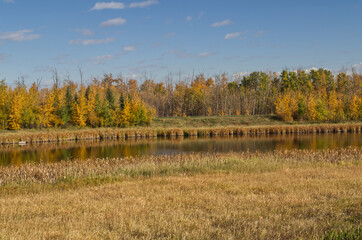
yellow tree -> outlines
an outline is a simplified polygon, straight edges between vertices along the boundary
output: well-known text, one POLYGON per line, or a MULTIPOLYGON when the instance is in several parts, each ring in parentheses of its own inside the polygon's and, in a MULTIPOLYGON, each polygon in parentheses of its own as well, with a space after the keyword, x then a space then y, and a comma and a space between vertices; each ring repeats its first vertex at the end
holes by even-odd
POLYGON ((328 116, 329 120, 336 120, 337 116, 337 112, 339 103, 337 96, 337 94, 334 90, 330 92, 328 98, 328 108, 329 112, 328 116))
POLYGON ((343 100, 343 96, 344 95, 340 94, 337 101, 336 116, 336 120, 343 120, 345 119, 344 104, 343 100))
POLYGON ((40 106, 40 93, 39 93, 37 84, 34 82, 30 88, 28 92, 24 91, 24 103, 22 117, 22 126, 25 128, 31 128, 36 127, 40 122, 38 121, 42 118, 39 116, 40 106))
POLYGON ((288 92, 284 94, 280 94, 277 98, 275 102, 276 112, 277 116, 283 120, 284 121, 293 121, 293 116, 298 109, 298 105, 296 100, 292 98, 292 96, 290 92, 288 92))
POLYGON ((23 104, 24 98, 22 92, 18 87, 13 93, 10 103, 11 106, 9 114, 9 127, 7 127, 11 130, 17 130, 21 128, 22 112, 24 104, 24 102, 23 104))
POLYGON ((124 109, 123 110, 119 112, 119 114, 118 118, 117 118, 119 122, 118 123, 119 126, 124 127, 131 126, 132 112, 131 113, 132 109, 131 103, 132 104, 129 98, 126 98, 124 105, 124 109))
POLYGON ((81 92, 77 100, 73 102, 72 109, 72 113, 71 117, 74 124, 79 127, 85 127, 86 125, 86 101, 84 96, 81 92))
POLYGON ((87 114, 86 116, 87 122, 90 126, 95 127, 99 126, 100 124, 99 118, 98 118, 96 109, 97 107, 97 86, 96 86, 93 85, 88 87, 85 94, 86 100, 87 110, 87 114))
POLYGON ((316 106, 315 97, 313 95, 309 95, 307 101, 307 111, 306 116, 307 114, 307 119, 311 121, 316 120, 317 114, 316 110, 316 106))
POLYGON ((352 98, 350 105, 350 115, 351 119, 356 120, 362 118, 362 99, 356 95, 355 94, 352 98))
POLYGON ((8 93, 8 89, 4 79, 0 81, 0 129, 5 129, 7 124, 7 118, 8 120, 7 111, 8 93))
POLYGON ((55 109, 54 105, 55 99, 55 92, 53 91, 51 91, 47 93, 45 97, 43 106, 41 112, 42 110, 42 118, 41 120, 42 126, 46 127, 50 127, 56 125, 56 120, 57 118, 55 114, 55 109))

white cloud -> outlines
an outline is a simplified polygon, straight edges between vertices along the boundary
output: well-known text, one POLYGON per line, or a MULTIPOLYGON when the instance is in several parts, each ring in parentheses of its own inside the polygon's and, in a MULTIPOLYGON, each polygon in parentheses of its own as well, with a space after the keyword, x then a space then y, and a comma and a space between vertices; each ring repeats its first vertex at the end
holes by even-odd
POLYGON ((169 34, 164 35, 164 38, 170 38, 175 36, 177 34, 174 32, 170 32, 172 33, 167 33, 169 34))
POLYGON ((237 38, 246 33, 247 32, 236 32, 227 34, 226 35, 224 38, 226 40, 234 39, 237 38))
POLYGON ((126 20, 120 17, 121 18, 108 19, 110 20, 105 21, 100 24, 101 27, 109 27, 122 25, 126 23, 126 20))
POLYGON ((9 55, 7 55, 0 53, 0 63, 6 62, 5 61, 8 56, 9 55))
POLYGON ((85 46, 90 45, 106 44, 107 43, 113 42, 117 39, 113 38, 107 38, 105 39, 84 39, 86 40, 78 39, 69 41, 69 44, 72 45, 81 44, 85 46))
POLYGON ((360 64, 355 64, 351 67, 353 68, 356 69, 362 69, 362 62, 358 63, 360 64))
POLYGON ((256 38, 260 38, 264 35, 266 31, 262 30, 259 31, 258 30, 255 36, 256 38))
POLYGON ((243 62, 248 62, 253 61, 259 59, 263 58, 261 57, 263 56, 251 56, 246 58, 240 61, 243 62))
POLYGON ((67 63, 66 58, 70 56, 69 54, 61 54, 63 55, 59 55, 52 59, 53 60, 58 64, 65 64, 67 63))
POLYGON ((88 29, 75 29, 75 32, 77 32, 81 34, 81 35, 88 36, 93 36, 94 34, 94 32, 88 29))
POLYGON ((152 5, 160 3, 156 0, 146 0, 148 1, 138 2, 134 2, 129 5, 130 8, 138 8, 136 7, 141 8, 146 7, 152 5))
POLYGON ((176 49, 174 50, 170 50, 165 52, 168 54, 174 55, 178 58, 182 59, 191 57, 191 54, 190 54, 186 51, 182 49, 176 49))
POLYGON ((130 53, 137 50, 136 46, 132 45, 128 45, 128 46, 123 47, 122 51, 119 52, 118 55, 122 55, 130 53))
POLYGON ((233 77, 234 81, 240 80, 243 76, 248 76, 249 74, 249 72, 236 72, 238 73, 234 73, 232 77, 233 77))
POLYGON ((118 52, 118 55, 123 55, 133 52, 137 50, 137 47, 133 45, 127 45, 129 46, 124 46, 122 50, 123 51, 118 52))
POLYGON ((316 71, 319 69, 315 67, 310 67, 312 68, 305 69, 303 70, 307 73, 309 73, 313 70, 316 71))
POLYGON ((220 22, 216 22, 211 25, 213 27, 219 27, 231 24, 233 22, 229 19, 227 19, 225 20, 220 22))
POLYGON ((126 5, 123 3, 119 2, 115 2, 111 1, 113 2, 97 2, 91 10, 96 10, 113 9, 122 9, 126 8, 126 5))
POLYGON ((103 56, 92 57, 94 58, 89 58, 88 60, 93 62, 94 65, 98 65, 102 64, 106 61, 108 61, 114 59, 114 56, 112 55, 101 55, 103 56))
POLYGON ((211 56, 217 54, 214 52, 202 52, 198 54, 197 57, 199 58, 203 58, 211 56))
POLYGON ((187 16, 186 19, 186 21, 192 21, 193 18, 191 16, 187 16))
POLYGON ((49 73, 53 71, 54 69, 54 67, 48 66, 37 66, 35 67, 33 72, 35 73, 42 72, 47 72, 49 73))
POLYGON ((205 14, 206 13, 202 11, 199 13, 198 20, 202 19, 205 14))
POLYGON ((30 41, 36 39, 37 39, 41 36, 38 34, 33 34, 34 31, 30 29, 25 29, 21 30, 13 32, 7 32, 0 34, 0 42, 3 41, 15 41, 19 42, 24 41, 30 41))
POLYGON ((131 45, 127 46, 126 45, 123 49, 123 52, 130 52, 138 50, 137 49, 135 46, 131 45))

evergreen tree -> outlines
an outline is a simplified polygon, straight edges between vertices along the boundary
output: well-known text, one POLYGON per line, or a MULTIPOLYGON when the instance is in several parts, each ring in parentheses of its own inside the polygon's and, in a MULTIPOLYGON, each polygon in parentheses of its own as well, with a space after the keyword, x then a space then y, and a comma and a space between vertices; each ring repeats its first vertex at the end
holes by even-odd
POLYGON ((116 108, 115 101, 115 97, 113 92, 110 87, 108 87, 106 93, 106 98, 108 102, 110 109, 115 110, 116 108))
POLYGON ((123 111, 125 107, 125 102, 123 94, 121 93, 119 100, 119 107, 121 111, 123 111))
POLYGON ((110 105, 108 99, 105 99, 103 103, 101 115, 102 117, 102 126, 107 127, 113 126, 113 119, 112 110, 110 105))
POLYGON ((72 107, 74 99, 72 95, 72 94, 70 86, 67 86, 66 91, 65 97, 64 104, 61 109, 61 117, 63 124, 67 125, 66 124, 71 120, 72 111, 72 107))

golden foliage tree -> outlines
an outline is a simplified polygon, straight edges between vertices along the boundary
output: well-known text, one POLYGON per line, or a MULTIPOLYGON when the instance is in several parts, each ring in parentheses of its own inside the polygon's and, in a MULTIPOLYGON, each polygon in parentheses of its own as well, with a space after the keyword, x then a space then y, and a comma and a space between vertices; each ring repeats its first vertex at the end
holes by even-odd
POLYGON ((293 121, 293 116, 296 111, 297 111, 298 107, 298 105, 296 99, 292 98, 292 94, 290 92, 286 92, 288 93, 280 94, 277 98, 275 103, 276 109, 276 113, 278 117, 284 121, 293 121))
POLYGON ((15 91, 13 93, 10 104, 11 108, 10 107, 9 118, 9 129, 12 130, 17 130, 21 128, 21 126, 22 118, 21 120, 24 103, 24 98, 22 94, 22 92, 17 89, 15 89, 15 91))
POLYGON ((354 120, 357 120, 362 118, 362 99, 356 95, 355 94, 352 98, 350 105, 350 118, 354 120))
POLYGON ((54 113, 55 109, 54 104, 55 100, 55 96, 54 91, 50 91, 46 96, 44 104, 42 110, 42 116, 41 120, 42 126, 46 127, 50 127, 55 125, 55 120, 56 118, 54 113))

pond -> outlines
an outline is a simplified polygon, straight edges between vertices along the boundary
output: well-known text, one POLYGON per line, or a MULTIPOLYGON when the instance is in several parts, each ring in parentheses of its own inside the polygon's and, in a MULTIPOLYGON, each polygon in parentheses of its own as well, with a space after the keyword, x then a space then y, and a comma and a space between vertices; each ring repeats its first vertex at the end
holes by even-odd
POLYGON ((66 160, 98 158, 104 158, 125 157, 145 155, 166 155, 182 153, 199 152, 220 152, 259 151, 263 152, 267 151, 293 149, 324 149, 343 148, 351 146, 362 147, 362 134, 356 133, 337 133, 335 134, 288 135, 249 136, 217 138, 191 138, 153 139, 106 141, 85 141, 73 142, 53 143, 19 146, 8 145, 0 146, 0 165, 17 165, 32 162, 54 162, 66 160))

